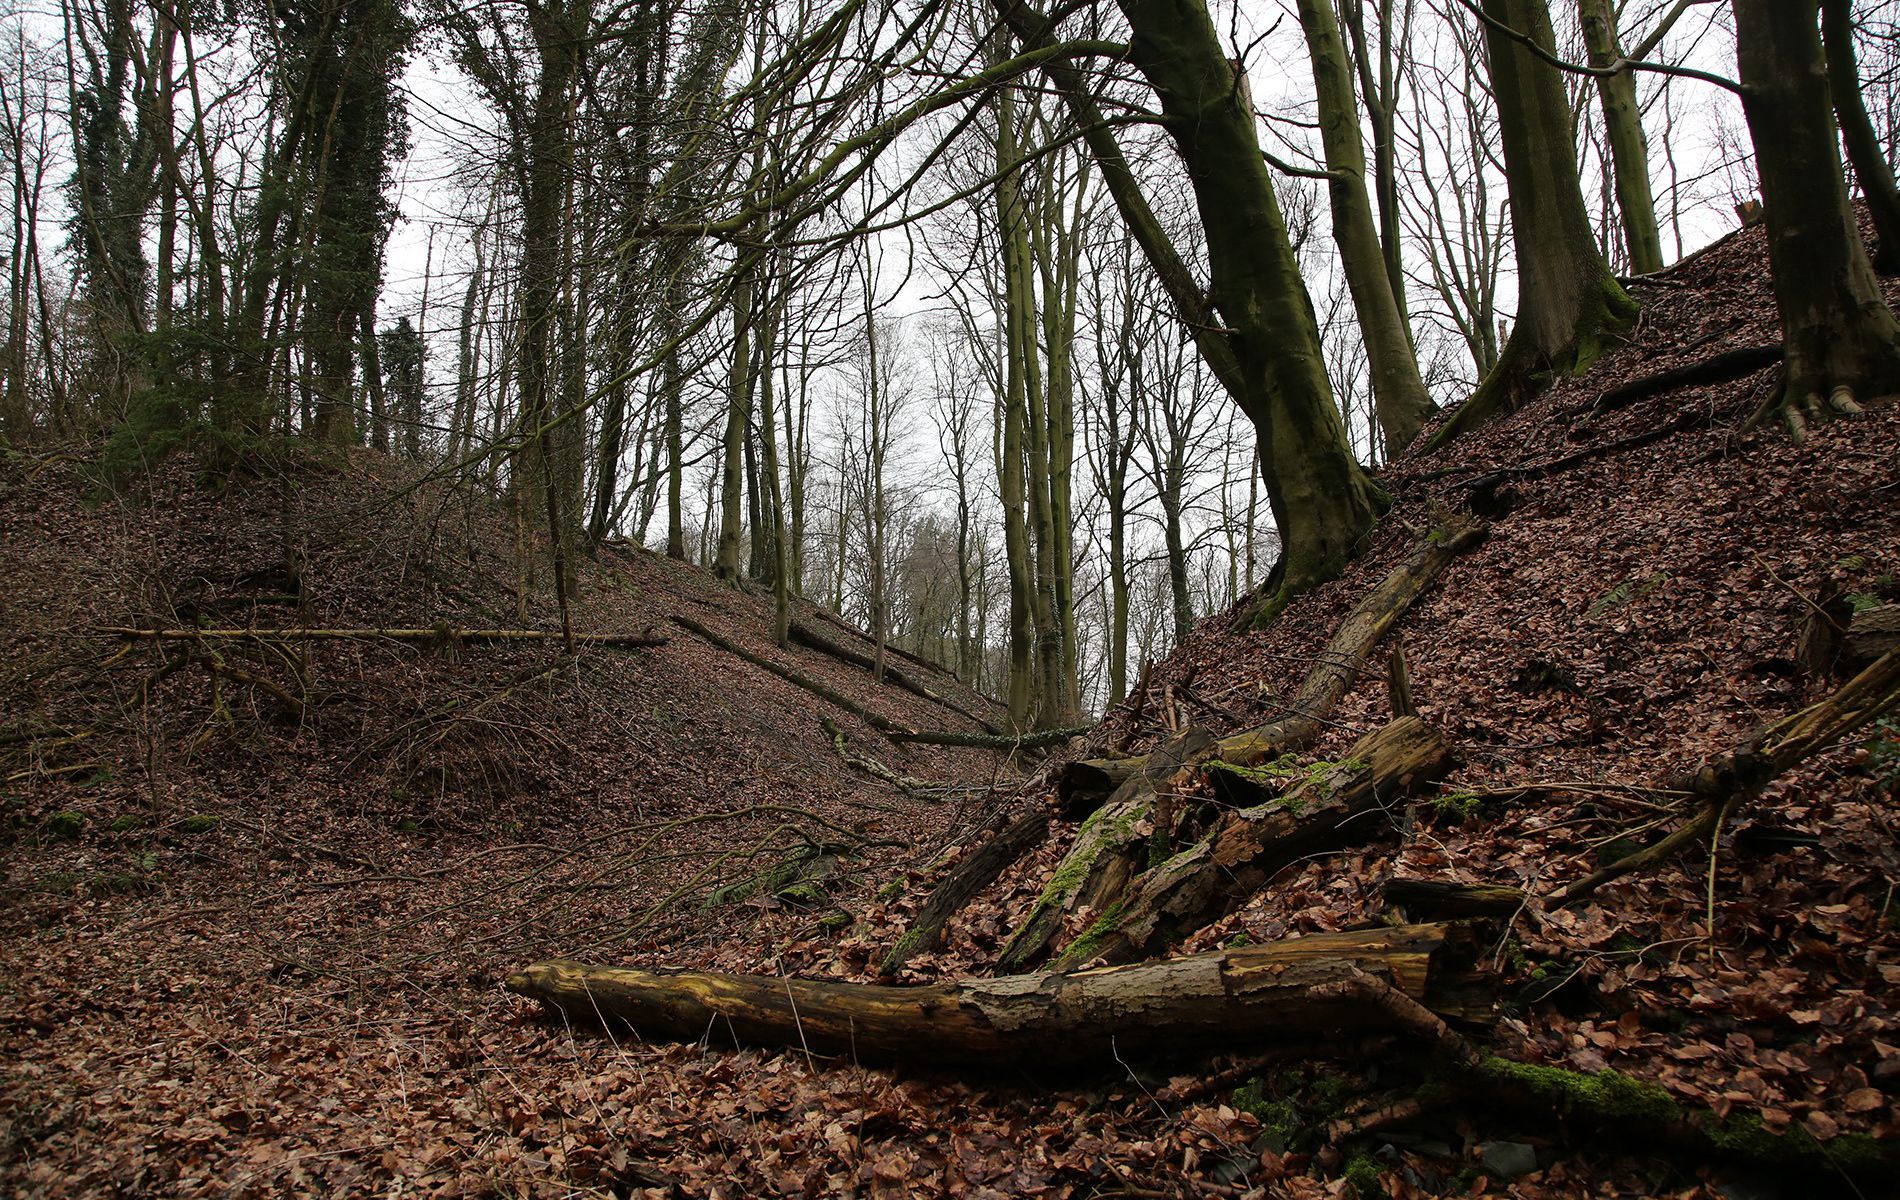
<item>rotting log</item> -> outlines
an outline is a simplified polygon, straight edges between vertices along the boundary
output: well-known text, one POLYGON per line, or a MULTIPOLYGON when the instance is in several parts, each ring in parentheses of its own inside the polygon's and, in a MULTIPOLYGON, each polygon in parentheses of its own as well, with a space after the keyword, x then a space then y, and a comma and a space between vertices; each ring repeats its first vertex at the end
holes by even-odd
POLYGON ((817 680, 752 652, 711 630, 693 618, 675 613, 670 619, 676 624, 711 644, 800 688, 855 716, 880 733, 890 737, 905 731, 904 727, 863 707, 855 701, 817 680))
POLYGON ((1733 751, 1707 760, 1671 786, 1701 801, 1695 812, 1659 841, 1562 888, 1550 897, 1549 907, 1562 907, 1581 901, 1615 879, 1659 865, 1690 846, 1709 843, 1732 812, 1779 775, 1833 745, 1843 737, 1900 707, 1900 651, 1889 651, 1824 700, 1776 722, 1733 751))
MULTIPOLYGON (((564 642, 563 632, 519 629, 470 629, 443 623, 427 628, 160 628, 105 627, 100 632, 128 640, 204 642, 227 641, 266 643, 316 641, 388 640, 446 646, 522 642, 564 642)), ((628 648, 665 646, 668 639, 649 630, 641 633, 573 634, 572 643, 628 648)))
POLYGON ((872 756, 854 753, 850 748, 844 730, 828 715, 819 721, 830 741, 836 754, 845 765, 861 770, 905 793, 920 795, 927 794, 939 786, 896 771, 872 756))
POLYGON ((914 956, 933 950, 940 944, 945 927, 958 911, 1020 858, 1047 839, 1050 816, 1040 805, 1034 805, 1004 823, 1001 813, 993 822, 994 834, 970 851, 952 872, 935 887, 917 913, 905 934, 891 947, 879 966, 880 975, 892 975, 914 956))
POLYGON ((1144 769, 1145 756, 1124 756, 1078 759, 1062 764, 1055 769, 1052 780, 1062 816, 1070 821, 1083 819, 1096 809, 1121 786, 1144 769))
POLYGON ((1070 946, 1059 962, 1071 965, 1098 959, 1118 963, 1164 952, 1180 939, 1231 911, 1297 859, 1373 837, 1384 825, 1379 814, 1408 791, 1435 781, 1452 765, 1451 747, 1439 732, 1416 717, 1401 717, 1357 742, 1344 760, 1310 774, 1280 797, 1228 814, 1209 837, 1158 865, 1135 882, 1119 911, 1110 909, 1101 922, 1070 946))
POLYGON ((1401 877, 1393 877, 1382 886, 1382 893, 1387 904, 1403 908, 1412 917, 1446 918, 1511 916, 1526 905, 1526 895, 1521 889, 1503 885, 1469 884, 1447 881, 1401 877))
POLYGON ((891 734, 892 740, 900 742, 989 749, 1008 751, 1042 749, 1061 744, 1090 731, 1094 726, 1074 726, 1054 729, 995 735, 928 731, 896 731, 891 734))
MULTIPOLYGON (((910 693, 973 721, 988 734, 1000 735, 1005 732, 1002 727, 955 701, 929 688, 906 672, 886 663, 883 669, 884 679, 910 693)), ((808 622, 793 620, 788 627, 791 639, 814 650, 867 671, 876 671, 876 662, 872 655, 860 653, 825 635, 808 622)))
POLYGON ((1150 831, 1144 826, 1153 816, 1159 789, 1167 786, 1183 768, 1205 756, 1214 745, 1210 734, 1194 726, 1142 761, 1142 772, 1130 778, 1081 825, 1067 854, 1062 859, 1026 920, 1012 935, 999 956, 999 970, 1020 972, 1045 958, 1069 914, 1083 908, 1096 908, 1121 893, 1136 873, 1138 860, 1146 852, 1150 831))
POLYGON ((1342 623, 1302 683, 1284 718, 1219 740, 1217 756, 1226 761, 1243 765, 1254 764, 1311 740, 1324 730, 1324 718, 1353 685, 1370 652, 1418 597, 1424 593, 1449 563, 1481 541, 1489 528, 1482 523, 1456 522, 1433 530, 1392 572, 1364 597, 1342 623))
POLYGON ((1429 1003, 1434 955, 1445 940, 1442 926, 1424 925, 1320 935, 1109 969, 969 979, 939 986, 887 986, 791 978, 591 966, 565 960, 542 961, 507 977, 505 986, 573 1019, 626 1022, 643 1038, 791 1047, 865 1060, 950 1063, 1010 1070, 1030 1063, 1047 1068, 1110 1067, 1131 1053, 1237 1049, 1250 1044, 1332 1038, 1387 1028, 1390 1020, 1383 1006, 1338 994, 1341 984, 1371 978, 1416 1001, 1429 1003))

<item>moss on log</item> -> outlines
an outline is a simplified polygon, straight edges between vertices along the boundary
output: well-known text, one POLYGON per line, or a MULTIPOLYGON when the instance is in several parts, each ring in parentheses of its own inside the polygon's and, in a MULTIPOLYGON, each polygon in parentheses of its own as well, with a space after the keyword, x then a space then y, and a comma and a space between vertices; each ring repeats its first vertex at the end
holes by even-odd
POLYGON ((1310 774, 1282 796, 1228 815, 1208 838, 1160 864, 1134 883, 1117 926, 1064 955, 1065 964, 1096 957, 1123 963, 1160 952, 1244 901, 1287 865, 1300 858, 1374 836, 1383 826, 1376 813, 1406 791, 1433 781, 1451 766, 1450 746, 1438 732, 1416 717, 1402 717, 1357 742, 1345 761, 1310 774))

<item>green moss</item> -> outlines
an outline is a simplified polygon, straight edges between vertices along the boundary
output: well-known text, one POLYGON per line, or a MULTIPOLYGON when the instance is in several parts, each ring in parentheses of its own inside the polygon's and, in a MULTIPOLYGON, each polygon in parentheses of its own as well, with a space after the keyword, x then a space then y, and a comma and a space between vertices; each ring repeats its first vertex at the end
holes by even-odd
POLYGON ((73 811, 59 811, 47 817, 43 824, 43 829, 47 836, 68 840, 77 839, 87 822, 87 818, 83 814, 73 811))
POLYGON ((1085 962, 1096 955, 1109 935, 1117 929, 1125 911, 1125 903, 1119 900, 1113 904, 1086 930, 1072 943, 1062 956, 1065 961, 1073 963, 1085 962))
POLYGON ((1482 813, 1484 797, 1475 792, 1466 790, 1457 790, 1431 798, 1429 802, 1433 810, 1439 815, 1460 823, 1472 821, 1482 813))
POLYGON ((197 835, 213 831, 219 827, 221 820, 220 816, 209 814, 195 814, 184 818, 174 825, 174 831, 184 835, 197 835))
POLYGON ((1382 1179, 1382 1169, 1376 1160, 1367 1155, 1360 1153, 1353 1156, 1347 1163, 1343 1176, 1353 1194, 1361 1200, 1376 1200, 1387 1195, 1382 1179))
POLYGON ((124 814, 114 819, 108 827, 112 832, 119 833, 129 832, 143 827, 146 823, 146 818, 138 814, 124 814))
POLYGON ((819 927, 827 931, 838 931, 847 927, 853 922, 850 914, 842 910, 834 910, 820 916, 818 923, 819 927))
POLYGON ((1587 1074, 1549 1066, 1522 1063, 1498 1057, 1486 1057, 1480 1065, 1480 1074, 1540 1099, 1564 1114, 1582 1116, 1606 1121, 1661 1124, 1677 1120, 1683 1115, 1679 1105, 1662 1086, 1608 1070, 1587 1074))
POLYGON ((1223 947, 1229 949, 1243 948, 1254 944, 1250 936, 1245 931, 1234 934, 1223 943, 1223 947))
POLYGON ((901 878, 892 881, 879 888, 875 894, 878 900, 887 901, 894 899, 906 890, 906 882, 901 878))

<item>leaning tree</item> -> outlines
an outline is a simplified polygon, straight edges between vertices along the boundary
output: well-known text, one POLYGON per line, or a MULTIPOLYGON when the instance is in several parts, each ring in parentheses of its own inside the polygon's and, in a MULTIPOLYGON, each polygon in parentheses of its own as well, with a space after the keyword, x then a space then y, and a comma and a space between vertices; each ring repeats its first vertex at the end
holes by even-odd
MULTIPOLYGON (((1203 0, 1119 0, 1132 33, 1126 56, 1159 101, 1162 121, 1187 171, 1205 239, 1209 277, 1204 291, 1151 208, 1096 100, 1089 78, 1067 60, 1050 56, 1037 64, 1066 99, 1103 174, 1104 184, 1211 370, 1255 427, 1265 488, 1284 549, 1253 620, 1268 621, 1297 593, 1339 574, 1389 500, 1356 461, 1325 371, 1317 324, 1260 145, 1245 79, 1228 56, 1203 0)), ((992 0, 1013 33, 1032 51, 1058 46, 1054 22, 1016 0, 992 0)))

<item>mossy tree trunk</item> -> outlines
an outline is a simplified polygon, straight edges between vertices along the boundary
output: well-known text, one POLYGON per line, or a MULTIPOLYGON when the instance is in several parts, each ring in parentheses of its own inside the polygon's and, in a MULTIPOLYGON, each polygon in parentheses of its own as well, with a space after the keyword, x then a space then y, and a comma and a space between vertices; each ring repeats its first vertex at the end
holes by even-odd
POLYGON ((1559 71, 1512 34, 1520 34, 1554 56, 1554 34, 1545 0, 1483 0, 1484 28, 1511 209, 1519 288, 1517 321, 1495 366, 1472 397, 1431 437, 1430 449, 1513 411, 1544 388, 1554 376, 1571 376, 1586 370, 1612 339, 1634 322, 1637 306, 1615 279, 1598 246, 1581 187, 1573 146, 1574 123, 1559 71))
POLYGON ((1366 163, 1352 73, 1332 0, 1299 0, 1298 9, 1316 84, 1318 120, 1328 175, 1327 183, 1334 236, 1366 350, 1376 415, 1386 458, 1397 457, 1410 444, 1434 408, 1421 377, 1405 320, 1392 286, 1366 183, 1366 163))
POLYGON ((1339 574, 1389 500, 1355 461, 1325 370, 1316 319, 1258 142, 1249 93, 1229 60, 1203 0, 1120 0, 1131 26, 1130 59, 1157 94, 1167 129, 1181 154, 1193 187, 1210 263, 1208 298, 1224 323, 1241 387, 1235 398, 1255 426, 1271 507, 1284 544, 1274 591, 1261 615, 1276 615, 1286 598, 1339 574))
POLYGON ((1756 150, 1765 207, 1770 262, 1785 351, 1780 406, 1798 437, 1808 419, 1833 411, 1858 411, 1854 398, 1884 394, 1900 386, 1900 325, 1883 299, 1849 205, 1814 5, 1776 0, 1734 0, 1744 110, 1756 150))
POLYGON ((1027 266, 1016 252, 1018 235, 1024 218, 1017 160, 1016 103, 1012 88, 999 90, 995 103, 997 115, 996 163, 999 171, 995 192, 1005 280, 1003 353, 1005 361, 998 471, 1003 513, 1005 556, 1009 585, 1007 705, 1011 727, 1019 732, 1032 726, 1038 690, 1035 671, 1036 593, 1032 561, 1025 458, 1028 377, 1026 357, 1034 352, 1033 337, 1025 348, 1024 314, 1019 313, 1020 291, 1028 282, 1017 280, 1027 266))
MULTIPOLYGON (((1144 195, 1082 73, 1057 61, 1043 68, 1068 101, 1113 200, 1208 365, 1255 427, 1266 488, 1284 548, 1271 591, 1258 608, 1261 620, 1274 616, 1292 595, 1339 574, 1389 500, 1355 461, 1324 369, 1317 326, 1258 142, 1250 103, 1202 0, 1120 0, 1132 28, 1130 59, 1159 97, 1164 121, 1188 169, 1206 239, 1211 283, 1204 293, 1144 195)), ((999 16, 1030 47, 1052 44, 1048 18, 1018 0, 992 0, 999 16)))

